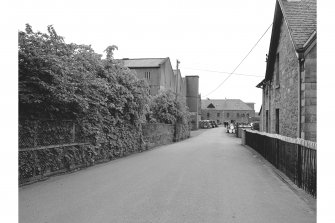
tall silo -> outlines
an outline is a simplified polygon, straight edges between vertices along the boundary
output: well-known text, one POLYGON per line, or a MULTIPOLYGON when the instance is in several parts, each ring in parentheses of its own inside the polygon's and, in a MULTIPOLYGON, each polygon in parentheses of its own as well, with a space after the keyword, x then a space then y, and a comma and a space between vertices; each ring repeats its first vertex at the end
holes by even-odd
POLYGON ((198 123, 199 119, 198 117, 198 113, 199 99, 198 101, 199 93, 199 76, 186 76, 186 103, 189 108, 190 113, 191 111, 192 117, 192 121, 191 119, 192 125, 192 129, 198 129, 198 123))

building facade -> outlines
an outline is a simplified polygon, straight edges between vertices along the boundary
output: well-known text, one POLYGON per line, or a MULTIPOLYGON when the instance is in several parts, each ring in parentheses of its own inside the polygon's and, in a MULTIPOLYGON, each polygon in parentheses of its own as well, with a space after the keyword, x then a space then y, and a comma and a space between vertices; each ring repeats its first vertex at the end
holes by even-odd
POLYGON ((250 118, 255 117, 254 103, 245 103, 239 99, 215 99, 211 100, 202 100, 201 105, 202 106, 201 113, 201 120, 215 120, 218 124, 229 123, 249 123, 250 118))
POLYGON ((184 77, 182 79, 180 71, 173 70, 169 57, 166 58, 149 58, 127 59, 129 58, 122 59, 124 65, 135 72, 138 78, 146 80, 149 85, 150 89, 150 96, 158 95, 159 91, 166 90, 170 90, 176 93, 177 92, 179 96, 186 97, 186 81, 184 77))
POLYGON ((138 78, 146 80, 149 85, 150 89, 150 95, 155 96, 161 91, 170 90, 178 95, 177 96, 185 102, 188 107, 191 114, 192 129, 198 129, 198 122, 200 119, 199 112, 200 114, 200 109, 199 80, 199 76, 190 76, 182 77, 180 70, 173 70, 170 59, 168 58, 149 58, 127 59, 129 58, 122 59, 124 65, 135 72, 138 78))
POLYGON ((273 133, 295 138, 301 138, 313 141, 316 141, 316 41, 316 0, 300 1, 277 0, 273 24, 270 46, 267 61, 267 65, 265 79, 257 85, 262 91, 261 130, 266 132, 273 133))

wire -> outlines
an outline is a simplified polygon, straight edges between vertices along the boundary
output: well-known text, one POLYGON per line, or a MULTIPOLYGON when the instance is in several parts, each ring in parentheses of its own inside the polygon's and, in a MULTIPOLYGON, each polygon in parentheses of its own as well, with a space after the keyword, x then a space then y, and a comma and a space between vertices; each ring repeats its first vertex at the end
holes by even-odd
MULTIPOLYGON (((217 73, 221 73, 230 74, 230 72, 218 71, 208 70, 204 69, 190 68, 182 68, 184 69, 195 70, 204 71, 217 73)), ((260 75, 249 74, 233 73, 235 75, 249 76, 260 77, 264 77, 264 75, 260 76, 260 75)))
POLYGON ((249 55, 252 51, 257 45, 259 42, 267 32, 272 25, 272 22, 270 25, 263 34, 258 40, 247 54, 236 67, 230 74, 227 78, 225 78, 223 82, 220 83, 218 87, 213 90, 208 94, 204 97, 206 97, 214 92, 223 85, 224 82, 229 79, 229 78, 237 69, 249 55))

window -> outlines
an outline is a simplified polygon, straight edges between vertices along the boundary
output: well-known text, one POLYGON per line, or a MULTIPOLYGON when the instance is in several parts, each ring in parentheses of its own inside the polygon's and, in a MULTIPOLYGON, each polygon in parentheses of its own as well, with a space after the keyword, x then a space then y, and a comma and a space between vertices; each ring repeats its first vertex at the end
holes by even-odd
POLYGON ((277 128, 275 130, 278 135, 279 133, 279 109, 276 109, 275 113, 276 111, 276 124, 275 128, 277 128))
POLYGON ((245 114, 241 114, 241 115, 244 119, 245 115, 245 114))
POLYGON ((270 111, 266 110, 266 132, 269 132, 269 112, 270 111))
POLYGON ((247 113, 247 117, 249 117, 249 113, 247 113))
POLYGON ((145 77, 147 80, 151 79, 151 75, 150 72, 145 72, 145 77))
POLYGON ((212 103, 208 105, 207 108, 215 108, 215 107, 212 103))
POLYGON ((220 117, 220 113, 217 113, 217 117, 220 117))
POLYGON ((276 67, 275 72, 275 83, 276 87, 279 86, 280 83, 279 78, 279 72, 280 74, 279 69, 279 53, 276 54, 275 69, 276 67))
POLYGON ((227 113, 227 118, 229 118, 229 113, 227 113))
POLYGON ((211 117, 210 116, 209 112, 208 114, 207 112, 207 118, 211 117))
POLYGON ((237 112, 237 118, 241 117, 240 116, 239 112, 238 114, 237 112))

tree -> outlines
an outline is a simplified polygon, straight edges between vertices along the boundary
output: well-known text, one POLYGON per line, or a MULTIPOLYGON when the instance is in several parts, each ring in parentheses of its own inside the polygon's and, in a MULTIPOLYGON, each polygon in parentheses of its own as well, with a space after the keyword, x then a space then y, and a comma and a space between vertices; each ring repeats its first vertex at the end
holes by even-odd
POLYGON ((114 145, 126 142, 118 140, 123 138, 128 134, 134 134, 140 125, 145 119, 144 115, 148 110, 149 97, 148 92, 148 86, 145 81, 137 79, 131 71, 113 58, 113 51, 118 48, 114 45, 106 48, 106 59, 102 60, 102 55, 95 53, 90 45, 78 45, 73 43, 67 44, 62 37, 58 35, 52 26, 48 26, 48 33, 34 32, 31 26, 27 24, 25 32, 19 31, 19 118, 73 119, 80 123, 85 131, 86 135, 98 144, 113 141, 114 145))
POLYGON ((163 91, 158 94, 159 95, 154 96, 150 105, 150 112, 151 110, 150 116, 149 114, 147 118, 150 122, 150 120, 155 120, 162 123, 171 124, 179 123, 182 124, 188 124, 189 118, 190 118, 190 114, 186 105, 185 104, 184 100, 178 99, 176 99, 175 95, 172 91, 168 90, 170 91, 163 91))

